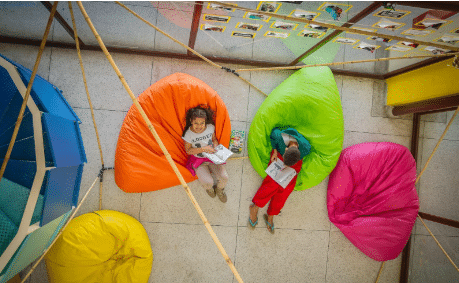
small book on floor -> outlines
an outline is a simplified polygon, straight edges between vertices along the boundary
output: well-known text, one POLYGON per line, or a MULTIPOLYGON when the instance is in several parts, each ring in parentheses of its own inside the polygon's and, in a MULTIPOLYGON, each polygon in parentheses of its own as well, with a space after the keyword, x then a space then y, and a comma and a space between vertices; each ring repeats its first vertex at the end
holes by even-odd
POLYGON ((277 161, 271 163, 265 171, 267 174, 281 186, 285 189, 287 186, 297 174, 295 170, 292 168, 284 165, 283 161, 279 159, 275 160, 277 161))
POLYGON ((232 130, 231 133, 229 149, 232 152, 236 154, 238 154, 242 153, 243 149, 244 142, 245 138, 245 131, 239 130, 232 130))
POLYGON ((225 163, 228 158, 233 154, 230 150, 223 146, 224 145, 219 144, 219 145, 215 147, 216 152, 214 153, 207 153, 203 152, 203 155, 209 159, 215 164, 219 165, 225 163))

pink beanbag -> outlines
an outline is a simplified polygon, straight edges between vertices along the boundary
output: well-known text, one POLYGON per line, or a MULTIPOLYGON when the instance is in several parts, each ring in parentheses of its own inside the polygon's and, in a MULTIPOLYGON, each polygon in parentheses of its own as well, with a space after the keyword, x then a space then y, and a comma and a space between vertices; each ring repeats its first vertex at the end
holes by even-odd
POLYGON ((329 218, 354 245, 365 254, 376 261, 385 261, 395 259, 403 249, 409 238, 419 210, 419 199, 415 188, 416 168, 415 160, 407 148, 397 144, 385 142, 377 143, 362 143, 344 149, 335 168, 330 175, 327 196, 327 205, 329 218))

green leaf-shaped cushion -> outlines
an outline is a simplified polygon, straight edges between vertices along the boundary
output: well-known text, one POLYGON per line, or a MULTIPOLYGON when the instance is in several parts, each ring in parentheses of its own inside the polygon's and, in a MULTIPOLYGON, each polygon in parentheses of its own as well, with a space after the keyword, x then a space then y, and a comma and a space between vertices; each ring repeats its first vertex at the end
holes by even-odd
POLYGON ((310 143, 312 147, 310 154, 303 159, 303 165, 296 184, 295 190, 304 190, 317 185, 333 170, 336 165, 342 149, 344 130, 343 115, 339 93, 331 70, 327 67, 311 67, 298 70, 272 91, 259 108, 249 129, 248 142, 248 151, 251 164, 261 177, 267 177, 265 172, 270 158, 270 153, 272 149, 269 136, 274 127, 290 126, 302 134, 310 143))

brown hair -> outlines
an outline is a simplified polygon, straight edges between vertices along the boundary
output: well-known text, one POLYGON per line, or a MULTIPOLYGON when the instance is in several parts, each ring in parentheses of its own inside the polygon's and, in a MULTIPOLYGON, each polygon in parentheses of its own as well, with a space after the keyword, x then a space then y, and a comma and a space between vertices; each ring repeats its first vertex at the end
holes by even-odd
POLYGON ((214 111, 205 105, 199 105, 199 106, 192 108, 191 108, 187 111, 185 119, 186 119, 186 124, 182 136, 184 136, 186 132, 189 128, 191 126, 192 122, 195 118, 205 118, 205 121, 206 125, 210 124, 214 124, 214 111))
POLYGON ((287 148, 283 156, 284 160, 284 164, 287 166, 291 166, 297 163, 301 158, 301 154, 298 148, 294 146, 290 146, 292 147, 287 148))

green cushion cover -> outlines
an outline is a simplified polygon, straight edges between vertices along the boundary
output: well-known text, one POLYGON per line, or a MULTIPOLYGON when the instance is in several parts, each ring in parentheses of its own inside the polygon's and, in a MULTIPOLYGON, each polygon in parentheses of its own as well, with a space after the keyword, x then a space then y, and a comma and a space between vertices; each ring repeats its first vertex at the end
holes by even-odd
MULTIPOLYGON (((11 181, 7 178, 3 177, 0 182, 0 208, 7 217, 18 227, 19 227, 22 219, 29 196, 30 190, 23 186, 11 181)), ((31 225, 37 222, 41 219, 44 202, 44 197, 40 194, 38 197, 30 225, 31 225)))
POLYGON ((261 177, 267 177, 265 171, 269 162, 270 154, 272 149, 269 136, 274 127, 284 127, 288 126, 294 128, 306 138, 312 146, 311 153, 304 158, 302 168, 299 174, 295 190, 304 190, 319 184, 325 177, 329 175, 336 165, 342 149, 344 130, 343 116, 339 92, 331 70, 327 67, 311 67, 298 70, 272 91, 259 108, 250 126, 248 138, 248 151, 251 164, 261 177))

